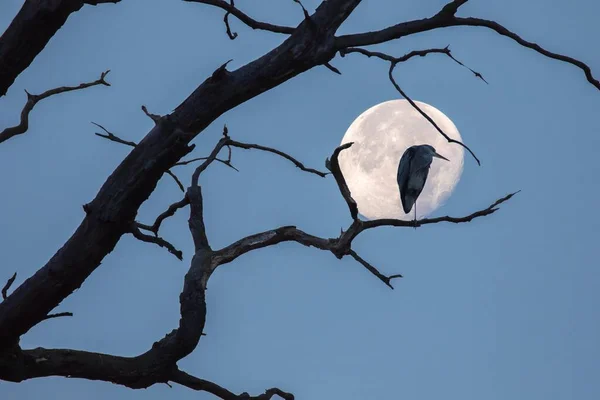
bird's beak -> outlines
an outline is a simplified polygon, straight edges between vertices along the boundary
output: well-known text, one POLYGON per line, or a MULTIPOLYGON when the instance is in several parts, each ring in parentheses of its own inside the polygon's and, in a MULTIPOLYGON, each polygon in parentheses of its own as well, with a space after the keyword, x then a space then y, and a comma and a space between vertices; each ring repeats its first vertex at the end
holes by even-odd
POLYGON ((433 153, 434 157, 440 158, 447 161, 451 161, 450 160, 439 154, 435 152, 433 153))

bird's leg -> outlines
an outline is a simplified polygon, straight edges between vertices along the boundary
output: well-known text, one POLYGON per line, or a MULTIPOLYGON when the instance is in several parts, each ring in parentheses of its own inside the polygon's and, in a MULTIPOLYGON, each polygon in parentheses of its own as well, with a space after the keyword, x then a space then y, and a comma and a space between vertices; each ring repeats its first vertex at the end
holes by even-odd
POLYGON ((417 227, 417 203, 415 200, 414 209, 415 211, 414 216, 415 214, 414 219, 414 229, 418 228, 417 227))

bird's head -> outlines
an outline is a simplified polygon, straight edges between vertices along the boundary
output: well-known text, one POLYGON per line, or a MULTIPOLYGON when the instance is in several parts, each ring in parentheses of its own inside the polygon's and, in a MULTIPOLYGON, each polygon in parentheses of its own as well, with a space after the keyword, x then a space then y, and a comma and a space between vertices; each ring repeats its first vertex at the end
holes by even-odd
POLYGON ((434 147, 429 145, 424 145, 424 147, 432 157, 434 157, 442 159, 447 161, 451 161, 450 160, 441 155, 437 153, 434 147))

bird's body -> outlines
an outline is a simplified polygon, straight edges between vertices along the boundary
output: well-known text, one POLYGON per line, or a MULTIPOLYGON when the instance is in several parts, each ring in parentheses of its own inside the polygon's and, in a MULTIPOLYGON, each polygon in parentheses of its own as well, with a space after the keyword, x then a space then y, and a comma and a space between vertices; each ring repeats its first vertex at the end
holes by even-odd
POLYGON ((401 158, 398 169, 397 178, 403 210, 407 215, 415 206, 415 222, 416 220, 416 202, 424 187, 428 176, 430 167, 434 157, 441 158, 447 161, 450 161, 437 153, 431 145, 416 145, 410 147, 406 150, 401 158))

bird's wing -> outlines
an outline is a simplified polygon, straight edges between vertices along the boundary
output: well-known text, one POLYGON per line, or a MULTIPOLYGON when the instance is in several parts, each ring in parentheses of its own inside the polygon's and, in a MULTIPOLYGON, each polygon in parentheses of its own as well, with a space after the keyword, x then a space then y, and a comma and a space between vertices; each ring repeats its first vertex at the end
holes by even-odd
POLYGON ((404 153, 401 158, 398 169, 397 177, 397 181, 399 188, 400 196, 405 213, 409 212, 414 202, 407 201, 406 195, 408 194, 408 184, 411 171, 411 162, 413 158, 415 153, 415 149, 413 147, 409 147, 404 153))

